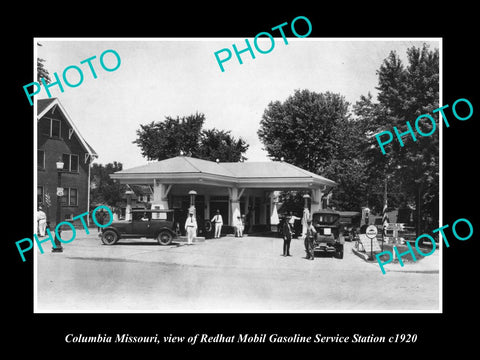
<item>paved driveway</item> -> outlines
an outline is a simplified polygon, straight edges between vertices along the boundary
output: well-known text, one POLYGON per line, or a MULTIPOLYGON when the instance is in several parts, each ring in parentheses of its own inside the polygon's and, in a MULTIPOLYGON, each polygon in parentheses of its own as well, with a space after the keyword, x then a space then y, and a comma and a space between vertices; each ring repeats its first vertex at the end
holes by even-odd
POLYGON ((345 244, 344 260, 328 256, 317 258, 313 261, 306 260, 302 240, 292 240, 291 257, 282 257, 282 238, 255 237, 211 239, 191 245, 177 244, 169 246, 161 246, 150 240, 129 240, 113 246, 103 246, 94 231, 89 236, 79 230, 74 241, 66 245, 63 253, 37 253, 37 312, 289 312, 312 312, 412 311, 434 311, 439 309, 439 279, 437 254, 414 264, 409 264, 402 268, 398 265, 387 265, 387 274, 383 275, 377 263, 369 263, 353 254, 351 242, 345 244))

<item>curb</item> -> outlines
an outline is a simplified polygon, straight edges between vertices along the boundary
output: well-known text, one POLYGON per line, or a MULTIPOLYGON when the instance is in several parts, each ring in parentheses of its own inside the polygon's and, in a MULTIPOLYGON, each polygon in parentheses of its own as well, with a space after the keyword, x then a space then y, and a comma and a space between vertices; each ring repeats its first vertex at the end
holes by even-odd
POLYGON ((357 250, 354 248, 352 248, 352 251, 353 253, 366 261, 372 260, 369 255, 363 252, 361 252, 357 250))

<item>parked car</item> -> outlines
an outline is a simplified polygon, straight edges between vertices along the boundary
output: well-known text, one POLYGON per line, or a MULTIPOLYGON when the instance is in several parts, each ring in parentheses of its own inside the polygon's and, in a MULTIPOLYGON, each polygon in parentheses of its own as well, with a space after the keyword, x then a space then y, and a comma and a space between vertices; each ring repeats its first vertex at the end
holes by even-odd
POLYGON ((312 224, 315 228, 317 232, 314 242, 314 252, 319 251, 329 253, 334 253, 334 256, 343 260, 344 244, 344 239, 340 235, 340 213, 330 209, 323 209, 312 214, 312 224))
POLYGON ((113 245, 123 238, 153 238, 157 240, 160 245, 169 245, 176 236, 173 210, 159 210, 135 209, 130 212, 132 216, 131 220, 124 220, 112 222, 109 227, 103 228, 99 235, 104 245, 113 245))
POLYGON ((348 211, 340 211, 340 223, 341 229, 340 233, 346 241, 354 241, 359 231, 360 226, 361 214, 360 212, 348 211))

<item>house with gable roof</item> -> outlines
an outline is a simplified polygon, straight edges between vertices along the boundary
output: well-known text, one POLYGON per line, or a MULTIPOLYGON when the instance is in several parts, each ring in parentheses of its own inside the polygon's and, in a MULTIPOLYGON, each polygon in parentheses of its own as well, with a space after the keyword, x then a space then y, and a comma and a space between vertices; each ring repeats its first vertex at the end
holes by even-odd
POLYGON ((71 219, 90 210, 90 166, 98 155, 82 136, 63 106, 57 98, 37 99, 37 205, 42 206, 51 225, 55 223, 57 207, 57 188, 59 176, 55 163, 60 160, 63 162, 63 168, 60 172, 61 184, 63 188, 63 195, 60 200, 60 221, 71 219))

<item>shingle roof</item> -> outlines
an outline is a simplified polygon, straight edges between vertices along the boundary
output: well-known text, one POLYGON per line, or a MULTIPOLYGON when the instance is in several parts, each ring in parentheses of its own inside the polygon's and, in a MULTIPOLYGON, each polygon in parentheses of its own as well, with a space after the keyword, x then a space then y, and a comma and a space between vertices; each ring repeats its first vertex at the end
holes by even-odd
POLYGON ((270 161, 272 162, 260 162, 226 163, 221 163, 221 165, 233 173, 237 177, 261 178, 264 177, 284 177, 299 178, 310 177, 334 183, 334 182, 321 176, 302 169, 286 162, 270 161))
POLYGON ((38 115, 44 111, 50 104, 56 100, 56 98, 50 98, 48 99, 38 99, 37 102, 37 115, 38 115))
POLYGON ((39 119, 45 115, 49 110, 52 106, 58 105, 58 107, 64 116, 66 120, 74 130, 81 143, 88 154, 94 157, 98 157, 98 155, 92 147, 86 141, 80 133, 78 129, 60 102, 57 98, 50 98, 48 99, 37 99, 37 118, 39 119))
POLYGON ((124 170, 115 173, 118 174, 133 174, 150 173, 161 174, 184 173, 202 173, 232 177, 235 176, 215 162, 198 159, 184 156, 176 156, 178 157, 171 158, 124 170))

